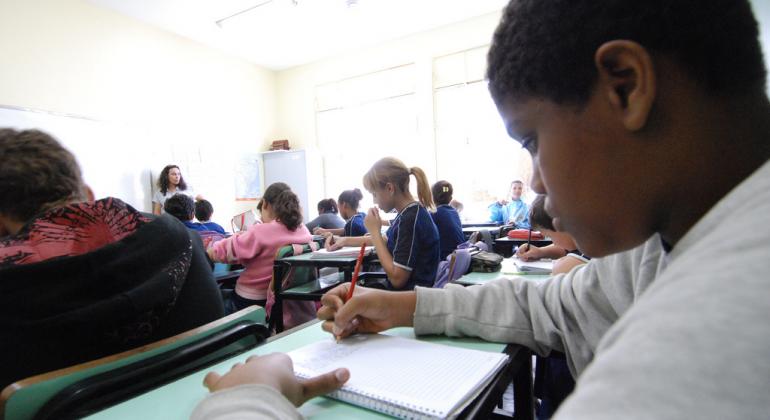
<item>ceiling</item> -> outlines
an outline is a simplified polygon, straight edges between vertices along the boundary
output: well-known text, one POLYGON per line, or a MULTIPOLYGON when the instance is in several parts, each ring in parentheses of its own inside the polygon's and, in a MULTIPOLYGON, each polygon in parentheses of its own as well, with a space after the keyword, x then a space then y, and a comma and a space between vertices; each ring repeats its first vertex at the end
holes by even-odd
POLYGON ((131 0, 90 0, 95 4, 106 7, 168 31, 239 56, 264 67, 279 70, 342 54, 346 52, 497 11, 503 8, 508 0, 131 0))

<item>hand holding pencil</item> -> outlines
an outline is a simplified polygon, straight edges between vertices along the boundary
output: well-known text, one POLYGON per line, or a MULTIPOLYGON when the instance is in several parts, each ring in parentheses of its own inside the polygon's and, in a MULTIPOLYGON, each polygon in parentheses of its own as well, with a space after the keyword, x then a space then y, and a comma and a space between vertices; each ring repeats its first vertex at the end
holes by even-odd
POLYGON ((403 292, 394 292, 356 287, 366 245, 362 244, 354 271, 352 281, 341 285, 324 294, 321 300, 322 305, 317 314, 318 318, 324 321, 322 326, 324 330, 331 333, 337 338, 343 338, 355 333, 375 333, 399 326, 412 326, 416 300, 416 296, 413 291, 403 292))

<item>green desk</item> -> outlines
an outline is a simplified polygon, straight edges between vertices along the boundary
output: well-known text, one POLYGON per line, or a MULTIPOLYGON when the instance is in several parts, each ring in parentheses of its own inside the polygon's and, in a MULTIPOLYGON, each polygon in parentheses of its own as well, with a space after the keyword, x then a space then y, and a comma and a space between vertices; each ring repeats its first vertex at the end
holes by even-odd
MULTIPOLYGON (((329 267, 339 268, 345 275, 345 280, 350 281, 358 257, 319 258, 311 259, 312 253, 306 253, 304 254, 283 258, 275 260, 274 265, 293 266, 310 266, 318 268, 329 267)), ((364 263, 369 264, 377 255, 373 253, 364 258, 364 263)))
POLYGON ((336 272, 303 284, 295 286, 280 292, 281 299, 310 300, 320 300, 320 297, 327 291, 343 282, 345 280, 345 276, 343 272, 336 272))
MULTIPOLYGON (((331 336, 323 331, 319 322, 313 321, 271 338, 266 344, 210 367, 87 417, 89 419, 119 420, 124 419, 163 420, 188 419, 196 404, 208 393, 202 384, 206 373, 211 370, 226 372, 237 362, 242 362, 251 355, 260 355, 276 352, 287 352, 318 340, 332 340, 331 336)), ((517 418, 532 418, 531 379, 531 356, 529 351, 519 346, 491 343, 469 338, 453 339, 442 336, 421 337, 420 340, 492 352, 506 352, 513 357, 508 366, 467 411, 469 417, 485 418, 494 406, 511 380, 514 380, 514 392, 523 396, 517 399, 517 418)), ((388 416, 324 397, 319 397, 309 401, 299 409, 304 416, 314 419, 376 419, 389 418, 388 416)), ((398 328, 385 332, 392 335, 414 338, 413 328, 398 328)))

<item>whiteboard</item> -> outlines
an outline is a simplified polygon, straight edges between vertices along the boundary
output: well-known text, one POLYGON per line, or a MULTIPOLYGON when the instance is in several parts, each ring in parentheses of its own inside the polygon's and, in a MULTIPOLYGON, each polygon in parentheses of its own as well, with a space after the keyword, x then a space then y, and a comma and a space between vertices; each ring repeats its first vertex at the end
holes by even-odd
POLYGON ((141 211, 151 211, 151 174, 147 156, 150 152, 148 136, 145 130, 119 123, 100 121, 83 117, 0 105, 0 128, 38 129, 52 135, 74 154, 82 170, 84 182, 92 188, 96 197, 101 198, 109 196, 119 198, 141 211))
POLYGON ((265 190, 271 184, 277 182, 283 182, 289 185, 294 193, 298 196, 302 209, 304 221, 309 221, 308 216, 310 214, 308 204, 308 175, 305 150, 293 150, 289 151, 281 151, 261 152, 264 168, 264 180, 265 190))

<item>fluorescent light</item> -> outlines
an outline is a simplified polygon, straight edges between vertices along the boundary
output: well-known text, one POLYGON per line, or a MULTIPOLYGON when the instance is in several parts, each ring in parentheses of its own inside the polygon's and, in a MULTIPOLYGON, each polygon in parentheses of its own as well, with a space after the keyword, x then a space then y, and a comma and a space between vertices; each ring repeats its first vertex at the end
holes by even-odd
MULTIPOLYGON (((231 19, 242 15, 261 7, 274 2, 276 0, 264 0, 255 5, 230 15, 216 21, 215 24, 221 28, 224 28, 225 22, 231 19)), ((296 0, 291 1, 296 5, 296 0)))

